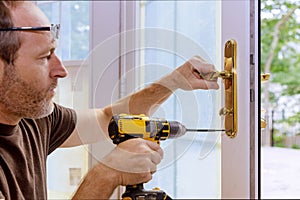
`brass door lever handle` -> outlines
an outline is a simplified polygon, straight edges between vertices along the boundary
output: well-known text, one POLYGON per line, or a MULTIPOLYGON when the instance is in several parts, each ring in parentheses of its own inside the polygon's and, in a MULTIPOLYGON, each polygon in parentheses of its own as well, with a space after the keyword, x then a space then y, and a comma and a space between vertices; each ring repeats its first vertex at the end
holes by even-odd
POLYGON ((226 79, 231 79, 232 77, 232 73, 231 73, 228 71, 225 70, 220 72, 219 71, 215 71, 207 73, 203 74, 205 73, 199 73, 200 76, 205 80, 211 81, 215 81, 219 78, 226 79))

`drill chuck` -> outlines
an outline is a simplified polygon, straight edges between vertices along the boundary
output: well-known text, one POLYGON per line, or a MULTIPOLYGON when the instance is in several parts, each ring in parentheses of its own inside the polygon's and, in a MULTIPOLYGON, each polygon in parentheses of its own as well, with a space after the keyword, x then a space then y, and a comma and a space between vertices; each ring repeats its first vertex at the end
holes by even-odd
POLYGON ((186 132, 186 130, 187 130, 185 126, 180 123, 176 121, 169 121, 170 127, 170 131, 168 139, 169 138, 175 138, 183 136, 186 132))

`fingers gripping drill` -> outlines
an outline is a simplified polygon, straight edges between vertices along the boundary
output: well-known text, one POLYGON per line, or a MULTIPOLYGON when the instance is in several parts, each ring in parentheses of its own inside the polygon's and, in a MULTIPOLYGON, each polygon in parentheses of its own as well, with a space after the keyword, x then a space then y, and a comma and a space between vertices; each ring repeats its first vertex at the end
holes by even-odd
MULTIPOLYGON (((113 141, 113 143, 118 144, 129 139, 134 138, 144 138, 144 139, 159 143, 160 140, 165 140, 168 138, 175 138, 184 135, 186 131, 186 128, 178 122, 174 121, 168 121, 163 119, 155 118, 150 118, 144 115, 134 115, 121 114, 113 116, 110 122, 108 129, 110 137, 113 141)), ((158 199, 162 200, 165 199, 171 199, 166 193, 158 188, 151 190, 144 190, 143 183, 135 185, 130 185, 126 186, 126 190, 122 197, 123 199, 130 200, 149 199, 153 200, 158 199)))

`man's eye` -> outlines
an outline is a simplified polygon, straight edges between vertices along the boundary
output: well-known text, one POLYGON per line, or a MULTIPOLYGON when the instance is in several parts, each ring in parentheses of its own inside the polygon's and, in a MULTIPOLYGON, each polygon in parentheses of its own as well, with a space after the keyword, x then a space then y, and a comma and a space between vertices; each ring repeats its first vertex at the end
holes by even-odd
POLYGON ((41 60, 49 60, 51 58, 51 54, 43 57, 41 57, 41 60))

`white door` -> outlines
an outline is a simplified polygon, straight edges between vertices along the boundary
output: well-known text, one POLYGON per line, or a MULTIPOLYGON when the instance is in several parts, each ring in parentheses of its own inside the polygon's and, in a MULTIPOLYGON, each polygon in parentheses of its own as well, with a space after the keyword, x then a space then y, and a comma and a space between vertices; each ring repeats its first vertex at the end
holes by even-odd
MULTIPOLYGON (((227 40, 234 39, 237 44, 237 75, 238 127, 237 136, 232 139, 223 133, 215 132, 194 134, 189 132, 181 138, 174 140, 168 140, 161 143, 165 156, 152 180, 144 186, 148 189, 159 187, 173 198, 258 198, 257 163, 257 104, 258 100, 257 79, 257 16, 258 8, 257 1, 208 1, 148 1, 92 2, 92 13, 93 23, 91 49, 97 48, 105 59, 102 63, 92 64, 91 99, 92 106, 101 107, 116 99, 143 87, 166 74, 195 54, 199 54, 214 64, 218 70, 222 70, 223 66, 224 46, 227 40), (114 22, 108 22, 108 17, 118 16, 114 22)), ((219 91, 178 91, 155 112, 154 116, 179 121, 190 128, 223 129, 223 119, 219 115, 219 111, 224 103, 224 93, 221 88, 219 91)), ((92 155, 96 155, 101 148, 93 145, 91 149, 92 155)), ((95 55, 91 59, 99 60, 99 55, 95 55)), ((222 79, 219 85, 223 87, 222 79)))

